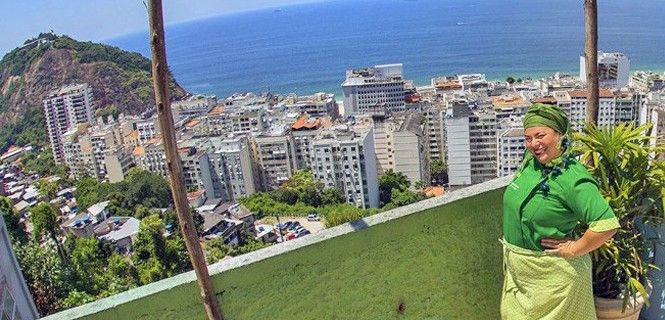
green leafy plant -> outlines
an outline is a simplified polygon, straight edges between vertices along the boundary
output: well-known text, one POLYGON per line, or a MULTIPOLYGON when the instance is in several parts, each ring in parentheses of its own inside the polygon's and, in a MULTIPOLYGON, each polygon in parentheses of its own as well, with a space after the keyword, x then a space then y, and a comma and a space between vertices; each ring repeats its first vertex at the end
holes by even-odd
POLYGON ((619 220, 621 226, 616 235, 600 248, 592 253, 593 261, 593 287, 596 296, 606 298, 622 298, 624 311, 630 298, 636 300, 638 293, 644 297, 648 307, 647 293, 644 285, 648 282, 648 272, 659 268, 648 261, 651 246, 658 240, 646 237, 640 225, 662 225, 664 218, 663 198, 665 194, 665 164, 661 158, 663 146, 654 144, 655 139, 650 135, 651 124, 636 126, 632 123, 625 123, 610 127, 597 128, 594 124, 587 124, 581 133, 574 134, 577 145, 574 150, 581 155, 581 160, 598 181, 601 192, 610 205, 619 220))

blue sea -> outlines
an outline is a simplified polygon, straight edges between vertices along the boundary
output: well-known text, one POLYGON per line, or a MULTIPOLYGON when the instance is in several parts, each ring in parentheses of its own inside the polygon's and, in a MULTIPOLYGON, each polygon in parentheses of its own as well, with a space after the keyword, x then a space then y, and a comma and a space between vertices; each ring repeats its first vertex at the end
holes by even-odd
MULTIPOLYGON (((225 97, 235 92, 245 91, 309 94, 320 91, 339 93, 346 69, 390 63, 403 63, 405 76, 420 85, 428 84, 431 77, 460 73, 485 73, 489 79, 504 79, 508 76, 533 78, 559 71, 578 74, 579 58, 584 46, 584 13, 583 0, 345 0, 281 7, 221 16, 166 26, 168 64, 177 79, 189 92, 225 97)), ((599 49, 606 51, 622 51, 630 57, 632 70, 665 70, 665 0, 640 1, 599 0, 599 49)), ((150 57, 148 35, 147 31, 102 41, 150 57)))

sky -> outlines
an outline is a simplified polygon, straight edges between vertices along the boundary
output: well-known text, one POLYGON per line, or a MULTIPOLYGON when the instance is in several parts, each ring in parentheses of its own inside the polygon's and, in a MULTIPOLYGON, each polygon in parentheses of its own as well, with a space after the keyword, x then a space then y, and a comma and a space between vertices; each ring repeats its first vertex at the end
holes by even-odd
MULTIPOLYGON (((47 32, 51 30, 58 34, 66 34, 78 40, 87 41, 98 41, 129 33, 147 29, 147 10, 142 0, 0 0, 0 10, 3 14, 0 20, 0 57, 14 48, 22 45, 25 40, 35 37, 41 32, 47 32)), ((277 7, 310 2, 318 2, 323 0, 163 0, 164 18, 166 25, 209 17, 271 7, 277 7)))

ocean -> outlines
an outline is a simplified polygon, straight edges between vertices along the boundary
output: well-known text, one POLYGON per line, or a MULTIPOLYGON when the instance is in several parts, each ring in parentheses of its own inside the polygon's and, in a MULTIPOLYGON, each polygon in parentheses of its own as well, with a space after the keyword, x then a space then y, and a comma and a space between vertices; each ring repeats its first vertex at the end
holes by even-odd
MULTIPOLYGON (((178 82, 190 92, 225 97, 237 92, 265 92, 309 94, 322 91, 340 94, 346 69, 391 63, 403 63, 405 78, 414 80, 417 85, 426 85, 435 76, 464 73, 485 73, 489 79, 538 77, 556 72, 579 73, 579 57, 584 47, 584 17, 583 0, 343 0, 298 5, 232 14, 166 26, 168 64, 178 82)), ((642 1, 606 0, 599 2, 599 49, 606 51, 623 51, 631 59, 631 70, 665 71, 665 1, 657 0, 642 1)), ((109 44, 150 57, 148 35, 147 31, 101 41, 109 44)))

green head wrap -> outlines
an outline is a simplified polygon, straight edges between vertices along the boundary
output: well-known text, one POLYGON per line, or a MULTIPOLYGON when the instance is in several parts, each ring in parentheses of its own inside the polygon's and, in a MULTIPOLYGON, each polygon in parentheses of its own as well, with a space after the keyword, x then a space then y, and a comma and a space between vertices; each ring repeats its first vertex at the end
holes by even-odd
POLYGON ((546 126, 556 131, 562 135, 567 135, 569 130, 569 121, 567 115, 557 106, 548 104, 536 103, 531 106, 524 117, 523 122, 524 129, 540 126, 546 126))
MULTIPOLYGON (((523 119, 523 125, 524 129, 541 126, 549 127, 560 134, 561 138, 557 145, 561 151, 561 155, 546 165, 547 169, 543 173, 544 175, 540 183, 540 188, 547 192, 549 188, 547 181, 561 173, 561 171, 566 169, 571 162, 575 161, 570 146, 571 139, 570 136, 570 124, 567 115, 558 107, 554 105, 535 103, 528 110, 523 119)), ((522 165, 518 171, 518 174, 527 166, 530 161, 534 159, 533 155, 530 151, 526 151, 522 165)))

